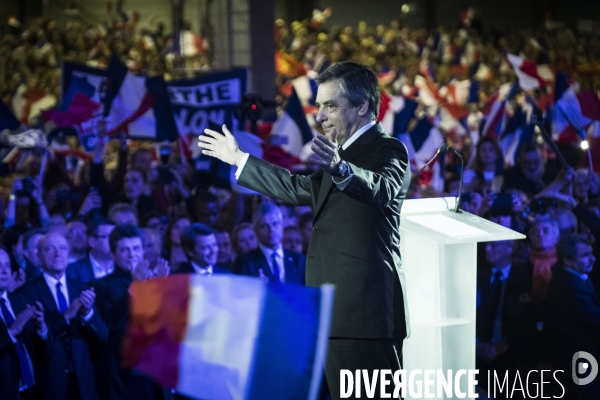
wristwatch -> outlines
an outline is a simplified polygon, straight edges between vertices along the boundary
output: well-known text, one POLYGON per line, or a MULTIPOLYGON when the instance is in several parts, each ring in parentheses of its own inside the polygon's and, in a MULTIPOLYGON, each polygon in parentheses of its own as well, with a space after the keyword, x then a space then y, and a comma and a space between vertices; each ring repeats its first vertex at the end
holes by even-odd
POLYGON ((343 160, 342 159, 338 165, 336 173, 333 175, 338 176, 343 176, 347 174, 349 170, 349 167, 347 162, 343 160))

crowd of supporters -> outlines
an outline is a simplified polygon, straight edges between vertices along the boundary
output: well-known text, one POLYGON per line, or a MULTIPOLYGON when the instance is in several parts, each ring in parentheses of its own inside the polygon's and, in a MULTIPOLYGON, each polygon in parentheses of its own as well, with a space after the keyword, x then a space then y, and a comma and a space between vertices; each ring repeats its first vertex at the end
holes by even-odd
MULTIPOLYGON (((114 141, 99 140, 90 161, 48 152, 45 171, 40 170, 44 156, 32 156, 18 176, 3 177, 2 213, 4 217, 0 255, 0 291, 23 294, 31 307, 12 305, 14 320, 0 349, 0 369, 11 343, 18 347, 28 334, 36 340, 26 347, 37 377, 34 387, 93 400, 97 389, 100 398, 130 398, 131 392, 157 398, 168 394, 134 371, 119 368, 119 347, 127 322, 126 296, 130 282, 180 272, 209 274, 222 273, 245 274, 273 282, 304 283, 305 252, 311 235, 313 215, 309 208, 291 206, 260 195, 245 195, 215 186, 208 173, 196 170, 192 161, 183 159, 175 146, 167 163, 154 158, 153 151, 140 145, 135 151, 125 137, 114 141), (94 369, 85 377, 70 358, 45 358, 35 354, 38 339, 71 334, 94 369), (63 271, 67 277, 86 283, 66 301, 71 305, 60 311, 60 295, 53 294, 59 307, 45 307, 33 287, 53 271, 63 271), (57 367, 67 372, 58 389, 48 382, 57 367), (72 323, 70 331, 60 324, 62 318, 72 323)), ((594 289, 600 286, 600 273, 592 266, 600 248, 600 189, 598 174, 592 169, 560 164, 555 148, 537 137, 520 147, 514 165, 507 164, 496 137, 448 136, 444 139, 455 142, 470 162, 464 172, 462 209, 527 235, 527 239, 481 245, 478 279, 477 361, 481 377, 486 369, 520 371, 556 368, 570 371, 570 356, 579 349, 600 355, 600 303, 594 289)), ((600 42, 594 34, 577 35, 559 24, 549 24, 543 29, 508 33, 486 31, 476 18, 459 23, 453 30, 410 30, 397 21, 387 26, 326 29, 319 13, 314 19, 289 25, 277 20, 278 82, 282 88, 292 79, 344 59, 366 64, 379 73, 393 72, 393 78, 381 82, 391 94, 406 95, 411 91, 425 53, 434 82, 442 87, 452 79, 471 79, 483 63, 487 69, 477 101, 469 106, 477 112, 502 84, 516 79, 501 55, 507 51, 570 73, 583 88, 600 91, 600 42)), ((155 74, 169 73, 169 37, 160 26, 155 32, 135 30, 135 18, 128 21, 116 19, 104 29, 72 23, 64 27, 40 18, 20 28, 6 27, 0 39, 0 92, 6 101, 22 83, 58 96, 61 59, 105 67, 114 51, 134 70, 155 74)), ((432 194, 415 181, 411 196, 456 195, 461 166, 448 154, 446 162, 444 190, 432 194)), ((202 50, 191 62, 209 66, 209 53, 202 50)), ((17 378, 16 390, 26 384, 23 374, 17 378)), ((1 369, 0 381, 11 377, 1 369)), ((567 371, 561 381, 571 378, 567 371)))

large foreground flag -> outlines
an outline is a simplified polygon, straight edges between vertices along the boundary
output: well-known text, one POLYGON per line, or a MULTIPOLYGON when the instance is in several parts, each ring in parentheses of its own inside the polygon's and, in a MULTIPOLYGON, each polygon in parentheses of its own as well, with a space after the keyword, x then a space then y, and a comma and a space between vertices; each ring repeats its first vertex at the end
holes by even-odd
POLYGON ((171 387, 186 395, 206 400, 253 399, 314 399, 318 397, 329 327, 334 288, 328 285, 318 288, 291 285, 269 284, 259 279, 232 275, 210 276, 180 274, 168 277, 133 283, 130 288, 131 304, 131 316, 127 334, 123 344, 124 364, 142 371, 166 387, 171 387))

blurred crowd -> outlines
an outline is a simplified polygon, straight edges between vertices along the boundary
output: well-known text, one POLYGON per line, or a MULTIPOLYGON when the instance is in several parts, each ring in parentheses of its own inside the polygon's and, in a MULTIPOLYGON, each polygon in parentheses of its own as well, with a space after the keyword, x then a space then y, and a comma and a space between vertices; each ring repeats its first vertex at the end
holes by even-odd
MULTIPOLYGON (((16 325, 3 340, 19 345, 22 336, 39 384, 27 386, 23 373, 17 380, 17 390, 72 391, 83 399, 96 398, 86 393, 97 387, 100 398, 126 398, 132 390, 153 399, 168 395, 136 373, 119 367, 119 345, 128 319, 121 305, 130 282, 180 272, 209 274, 239 273, 270 281, 303 283, 305 252, 312 233, 312 210, 288 205, 261 195, 249 195, 216 186, 212 174, 196 170, 194 160, 184 160, 175 143, 169 157, 158 158, 150 147, 131 145, 125 137, 111 141, 99 140, 90 159, 52 153, 30 156, 19 177, 3 177, 0 215, 4 215, 0 259, 0 293, 21 293, 30 308, 14 300, 12 307, 16 325), (79 348, 95 368, 86 376, 69 358, 49 359, 36 355, 35 342, 29 347, 26 336, 47 338, 64 332, 83 344, 79 348), (44 305, 33 288, 49 275, 60 280, 61 274, 86 284, 69 296, 65 310, 44 305), (57 389, 47 379, 57 367, 67 371, 64 384, 57 389), (93 336, 89 334, 92 309, 100 318, 93 336), (64 317, 73 324, 68 333, 57 321, 64 317)), ((414 183, 411 197, 457 195, 459 176, 465 174, 460 208, 526 235, 528 239, 480 245, 478 277, 477 363, 482 378, 485 370, 570 369, 571 350, 585 350, 598 356, 600 347, 600 303, 594 288, 600 286, 600 273, 592 267, 600 249, 600 187, 598 175, 593 169, 561 164, 555 149, 537 135, 519 149, 514 165, 507 165, 496 137, 451 136, 445 135, 471 161, 463 171, 451 154, 445 155, 444 189, 433 193, 414 183)), ((348 60, 369 65, 378 73, 390 75, 381 84, 392 95, 410 96, 425 59, 432 78, 440 87, 455 79, 480 79, 479 98, 467 107, 474 113, 484 108, 488 98, 516 77, 502 56, 506 51, 569 73, 583 88, 600 91, 600 39, 592 34, 578 34, 551 20, 540 30, 505 32, 485 30, 475 14, 464 16, 453 29, 410 30, 397 20, 388 25, 326 28, 327 9, 302 22, 276 22, 278 83, 285 94, 285 85, 298 76, 318 72, 337 61, 348 60)), ((168 75, 173 66, 171 37, 161 25, 154 31, 136 30, 136 16, 127 20, 117 17, 99 28, 72 22, 63 27, 44 19, 32 20, 24 26, 4 26, 0 40, 0 92, 5 102, 22 84, 59 96, 60 61, 73 61, 106 68, 111 52, 116 52, 133 71, 168 75)), ((186 60, 198 68, 210 67, 210 46, 192 38, 199 50, 186 60)), ((5 353, 0 353, 0 381, 11 378, 4 372, 5 353)))
POLYGON ((0 24, 0 96, 6 103, 21 84, 28 90, 40 90, 59 99, 61 65, 62 61, 82 63, 92 67, 107 68, 112 53, 117 54, 131 71, 144 73, 150 76, 163 75, 168 79, 175 68, 188 68, 195 71, 206 70, 211 67, 212 52, 209 40, 202 39, 198 33, 192 31, 189 22, 185 22, 178 39, 179 53, 175 50, 171 29, 160 22, 148 25, 154 28, 139 28, 140 15, 136 12, 126 13, 118 8, 113 12, 109 12, 107 20, 102 24, 90 25, 78 19, 67 22, 62 26, 55 20, 44 18, 30 18, 24 24, 11 17, 7 23, 0 24))

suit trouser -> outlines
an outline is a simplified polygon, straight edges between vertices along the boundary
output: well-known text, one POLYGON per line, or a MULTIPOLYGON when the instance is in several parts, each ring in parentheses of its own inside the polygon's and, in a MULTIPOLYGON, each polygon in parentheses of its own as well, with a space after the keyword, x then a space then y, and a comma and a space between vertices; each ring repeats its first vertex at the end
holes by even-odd
MULTIPOLYGON (((355 378, 355 370, 369 370, 369 378, 373 378, 373 370, 391 370, 392 374, 401 368, 400 359, 402 340, 397 342, 392 339, 362 339, 330 338, 325 370, 328 385, 332 399, 340 399, 341 389, 340 370, 349 370, 355 378)), ((356 397, 356 390, 353 390, 351 399, 363 398, 367 399, 364 382, 361 371, 360 397, 356 397)), ((391 395, 394 389, 392 377, 387 374, 387 379, 392 381, 386 388, 386 392, 391 395)), ((378 376, 375 396, 370 398, 380 399, 380 395, 379 376, 378 376)))

